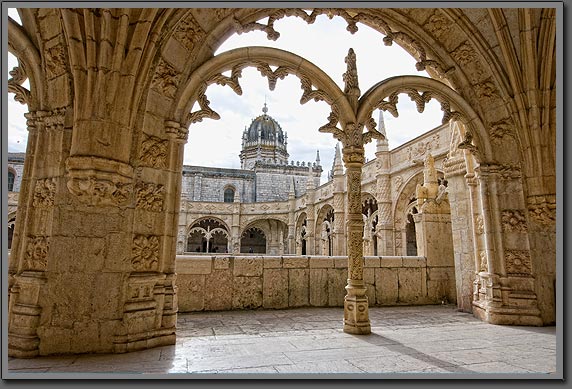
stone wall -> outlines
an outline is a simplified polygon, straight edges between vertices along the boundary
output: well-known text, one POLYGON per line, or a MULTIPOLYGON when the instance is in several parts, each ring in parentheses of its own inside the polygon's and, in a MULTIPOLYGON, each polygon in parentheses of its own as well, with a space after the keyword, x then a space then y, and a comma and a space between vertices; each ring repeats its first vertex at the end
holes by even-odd
MULTIPOLYGON (((279 309, 308 306, 343 306, 347 276, 347 257, 341 256, 332 257, 312 256, 232 256, 178 255, 176 260, 177 286, 179 312, 206 311, 240 309, 279 309)), ((364 264, 364 279, 366 283, 369 302, 370 306, 440 304, 443 298, 432 292, 439 290, 454 290, 454 268, 439 268, 452 276, 447 279, 442 279, 439 285, 431 282, 429 275, 433 269, 426 267, 426 257, 386 257, 366 257, 364 264)))
POLYGON ((9 159, 8 164, 8 170, 13 172, 15 175, 14 181, 13 192, 20 192, 20 189, 22 178, 24 166, 23 161, 19 162, 20 161, 10 161, 9 159))

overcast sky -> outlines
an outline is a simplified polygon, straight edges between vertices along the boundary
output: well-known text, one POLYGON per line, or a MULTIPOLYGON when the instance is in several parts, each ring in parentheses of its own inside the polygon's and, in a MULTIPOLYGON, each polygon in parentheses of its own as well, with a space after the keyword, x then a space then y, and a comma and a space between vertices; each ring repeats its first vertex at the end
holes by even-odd
MULTIPOLYGON (((255 68, 248 68, 243 71, 240 81, 244 95, 238 96, 228 87, 212 85, 207 89, 207 96, 211 103, 211 108, 220 114, 221 120, 205 119, 201 122, 191 125, 183 163, 189 165, 240 168, 239 154, 243 129, 256 117, 262 114, 262 108, 266 99, 269 115, 279 122, 283 130, 288 133, 288 149, 290 160, 307 162, 316 160, 316 150, 320 151, 321 163, 324 168, 322 182, 328 177, 326 173, 331 168, 336 141, 331 134, 318 133, 318 128, 326 123, 330 110, 326 103, 310 101, 302 106, 299 102, 302 92, 299 79, 292 75, 278 81, 274 91, 269 90, 267 81, 255 68)), ((328 18, 322 15, 311 25, 296 17, 285 18, 275 22, 275 28, 281 35, 277 41, 268 40, 265 33, 257 31, 231 37, 221 45, 216 54, 238 47, 255 46, 268 46, 290 51, 305 58, 322 69, 343 89, 342 74, 347 70, 344 60, 350 46, 356 53, 359 84, 362 94, 376 83, 390 77, 409 74, 427 76, 427 72, 420 72, 415 69, 415 60, 397 44, 385 46, 382 41, 383 35, 362 24, 358 24, 359 31, 352 35, 346 29, 347 23, 340 17, 328 18)), ((405 95, 401 93, 398 105, 399 117, 395 118, 389 113, 384 114, 390 148, 394 148, 440 124, 442 115, 439 104, 433 100, 427 104, 424 114, 418 113, 413 102, 405 95)), ((13 152, 25 151, 27 138, 24 114, 28 107, 15 102, 11 93, 9 97, 8 138, 8 151, 13 152)), ((366 158, 374 159, 375 145, 375 140, 366 146, 366 158)), ((9 54, 9 71, 17 64, 15 58, 9 54)), ((378 122, 379 111, 375 111, 373 117, 378 122)), ((10 16, 16 16, 14 10, 9 11, 10 16)))

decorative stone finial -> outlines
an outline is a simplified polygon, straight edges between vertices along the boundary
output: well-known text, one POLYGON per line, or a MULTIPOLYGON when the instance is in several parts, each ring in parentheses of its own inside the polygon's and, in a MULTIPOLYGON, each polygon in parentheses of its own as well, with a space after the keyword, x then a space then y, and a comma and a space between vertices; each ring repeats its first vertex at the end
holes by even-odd
POLYGON ((262 110, 265 115, 267 114, 268 110, 266 102, 265 101, 264 106, 262 110))
POLYGON ((347 71, 343 75, 343 80, 345 84, 344 93, 358 97, 359 97, 361 93, 359 87, 357 70, 356 61, 356 56, 353 48, 350 48, 347 55, 345 59, 345 63, 347 64, 347 71))

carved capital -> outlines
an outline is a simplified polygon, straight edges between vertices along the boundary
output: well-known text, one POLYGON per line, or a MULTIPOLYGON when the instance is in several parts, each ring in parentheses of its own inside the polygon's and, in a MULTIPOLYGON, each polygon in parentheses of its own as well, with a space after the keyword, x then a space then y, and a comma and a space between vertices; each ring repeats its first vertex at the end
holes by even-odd
MULTIPOLYGON (((174 121, 165 121, 165 131, 167 135, 177 143, 186 143, 188 139, 188 129, 183 126, 179 123, 174 121)), ((164 147, 165 156, 166 158, 166 147, 164 147)))
POLYGON ((91 205, 102 205, 125 206, 129 204, 130 199, 133 188, 132 182, 133 170, 131 166, 120 162, 97 157, 74 156, 69 158, 66 162, 69 178, 67 184, 68 190, 82 202, 91 205))

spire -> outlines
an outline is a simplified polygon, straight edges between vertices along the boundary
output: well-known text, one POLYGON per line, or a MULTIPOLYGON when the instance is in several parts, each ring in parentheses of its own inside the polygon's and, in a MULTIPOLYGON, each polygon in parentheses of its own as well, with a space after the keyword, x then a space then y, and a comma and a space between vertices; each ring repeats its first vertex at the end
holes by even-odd
POLYGON ((309 164, 308 171, 308 175, 306 183, 306 186, 307 190, 311 190, 314 189, 314 178, 312 172, 312 166, 313 165, 309 164))
POLYGON ((337 142, 335 150, 335 155, 332 167, 331 173, 331 177, 334 178, 334 176, 342 176, 343 174, 343 170, 342 159, 339 146, 339 142, 338 144, 337 142))
POLYGON ((266 115, 268 111, 267 105, 266 102, 266 97, 265 100, 264 106, 262 110, 263 114, 266 115))
POLYGON ((378 131, 383 134, 386 139, 386 130, 384 118, 383 111, 384 110, 380 109, 379 123, 379 127, 378 131))
POLYGON ((338 166, 342 166, 342 159, 339 145, 339 141, 336 145, 335 154, 334 165, 338 166))
POLYGON ((319 150, 317 150, 316 161, 316 166, 320 166, 320 159, 319 150))

